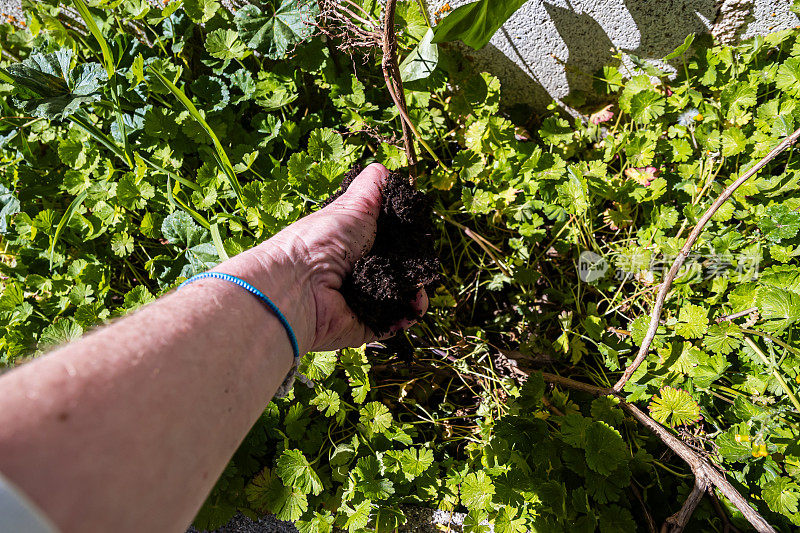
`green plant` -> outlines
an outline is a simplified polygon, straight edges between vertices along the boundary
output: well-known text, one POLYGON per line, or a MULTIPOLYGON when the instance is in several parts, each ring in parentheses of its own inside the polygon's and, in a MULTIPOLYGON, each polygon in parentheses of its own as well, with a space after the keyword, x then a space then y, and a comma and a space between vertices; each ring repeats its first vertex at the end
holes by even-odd
MULTIPOLYGON (((742 183, 716 211, 707 211, 717 197, 800 126, 800 33, 792 29, 731 47, 716 46, 705 37, 687 40, 669 59, 679 68, 675 79, 649 65, 647 76, 610 64, 593 76, 595 93, 574 96, 584 116, 573 120, 554 104, 539 122, 528 108, 501 109, 501 82, 487 73, 476 73, 451 46, 436 45, 433 31, 416 1, 397 4, 397 43, 412 144, 419 157, 417 184, 435 201, 443 279, 424 321, 395 342, 305 357, 300 371, 311 381, 267 406, 195 520, 199 528, 220 526, 238 511, 253 516, 266 512, 298 521, 300 531, 391 531, 404 522, 405 504, 466 511, 465 531, 527 531, 632 531, 658 522, 673 528, 685 500, 693 531, 720 531, 729 523, 746 528, 746 518, 722 492, 704 493, 717 481, 697 478, 679 453, 714 463, 730 485, 779 531, 798 526, 800 448, 797 412, 800 224, 800 164, 791 147, 742 183), (665 294, 655 321, 650 318, 666 271, 705 212, 711 216, 665 294), (581 280, 581 263, 587 250, 602 258, 609 272, 581 280), (641 364, 624 377, 644 345, 641 364)), ((27 4, 28 28, 2 27, 0 45, 15 61, 3 61, 0 137, 0 275, 0 362, 8 367, 151 301, 183 279, 257 243, 306 213, 333 192, 350 165, 378 160, 395 170, 407 165, 399 110, 386 91, 381 61, 367 53, 354 73, 341 39, 325 42, 304 24, 317 15, 316 4, 295 0, 271 1, 233 14, 210 0, 173 1, 160 10, 141 0, 87 2, 80 10, 89 31, 81 33, 52 0, 27 4)), ((363 20, 382 20, 379 2, 356 2, 363 20)))

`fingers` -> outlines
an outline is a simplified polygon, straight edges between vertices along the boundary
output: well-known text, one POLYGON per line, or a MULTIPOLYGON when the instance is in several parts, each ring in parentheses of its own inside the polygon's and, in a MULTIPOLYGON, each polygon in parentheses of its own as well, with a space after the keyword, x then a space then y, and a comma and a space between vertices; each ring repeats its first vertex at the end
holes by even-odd
POLYGON ((389 171, 382 164, 374 163, 364 169, 352 182, 345 193, 336 202, 359 203, 377 218, 382 202, 382 189, 389 175, 389 171))

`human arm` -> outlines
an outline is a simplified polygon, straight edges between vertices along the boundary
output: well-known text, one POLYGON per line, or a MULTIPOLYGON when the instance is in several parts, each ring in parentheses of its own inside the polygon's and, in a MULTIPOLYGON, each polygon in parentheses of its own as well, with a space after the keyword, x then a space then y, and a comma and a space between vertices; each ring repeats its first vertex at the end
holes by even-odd
MULTIPOLYGON (((89 336, 0 376, 0 471, 18 486, 64 531, 184 531, 242 439, 269 401, 291 367, 292 353, 285 329, 255 297, 230 282, 212 279, 198 281, 89 336)), ((297 337, 301 352, 361 345, 375 336, 352 315, 337 289, 357 258, 371 247, 381 200, 380 187, 387 170, 374 164, 358 177, 343 196, 323 210, 304 218, 257 247, 227 261, 214 269, 245 279, 271 298, 286 316, 297 337)), ((420 312, 427 306, 423 295, 420 312)))

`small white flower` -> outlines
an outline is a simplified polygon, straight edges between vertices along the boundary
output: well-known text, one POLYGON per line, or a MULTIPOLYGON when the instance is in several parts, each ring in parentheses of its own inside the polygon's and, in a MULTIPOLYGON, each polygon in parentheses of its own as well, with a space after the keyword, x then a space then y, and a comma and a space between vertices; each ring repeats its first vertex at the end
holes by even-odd
POLYGON ((679 115, 677 121, 678 124, 687 127, 689 127, 694 124, 697 116, 700 115, 698 109, 694 108, 690 108, 679 115))

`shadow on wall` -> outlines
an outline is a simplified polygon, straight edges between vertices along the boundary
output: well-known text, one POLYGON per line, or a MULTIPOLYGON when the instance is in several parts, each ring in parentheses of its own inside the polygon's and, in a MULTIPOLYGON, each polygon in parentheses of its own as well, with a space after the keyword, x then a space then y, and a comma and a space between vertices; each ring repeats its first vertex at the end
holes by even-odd
POLYGON ((502 28, 485 49, 469 53, 480 67, 498 76, 503 82, 505 102, 511 104, 522 102, 542 106, 575 90, 591 89, 591 76, 601 67, 613 62, 613 47, 646 59, 660 59, 680 45, 688 34, 706 32, 717 16, 719 1, 709 0, 531 0, 502 28))

